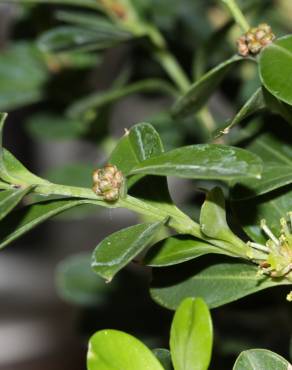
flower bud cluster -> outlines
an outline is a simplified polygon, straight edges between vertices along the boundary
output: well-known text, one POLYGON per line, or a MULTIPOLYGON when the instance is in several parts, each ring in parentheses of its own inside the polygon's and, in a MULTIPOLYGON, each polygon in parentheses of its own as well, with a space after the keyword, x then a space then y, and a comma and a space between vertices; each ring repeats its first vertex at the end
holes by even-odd
POLYGON ((238 52, 240 55, 245 57, 250 55, 256 55, 266 46, 273 42, 275 36, 272 31, 272 29, 267 23, 263 23, 256 27, 252 28, 243 35, 237 40, 238 52))
POLYGON ((105 201, 112 202, 119 200, 121 190, 124 180, 122 172, 118 170, 115 165, 107 164, 104 168, 95 170, 93 173, 93 190, 96 195, 102 196, 105 201))

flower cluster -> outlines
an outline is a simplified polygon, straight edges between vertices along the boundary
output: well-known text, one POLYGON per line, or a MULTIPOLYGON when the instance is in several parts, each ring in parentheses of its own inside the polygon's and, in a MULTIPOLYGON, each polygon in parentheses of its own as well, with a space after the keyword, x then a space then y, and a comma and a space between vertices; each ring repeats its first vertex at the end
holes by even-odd
POLYGON ((281 218, 280 223, 281 227, 280 236, 276 237, 269 227, 267 225, 265 220, 261 220, 261 227, 263 231, 269 239, 267 241, 265 246, 260 244, 256 243, 249 242, 250 247, 254 249, 262 251, 266 254, 266 258, 260 264, 260 273, 264 274, 269 275, 274 278, 277 277, 283 277, 292 278, 291 274, 292 270, 292 212, 288 212, 289 220, 288 222, 285 218, 281 218))
POLYGON ((255 55, 259 53, 263 48, 271 43, 275 38, 271 28, 268 24, 264 23, 256 27, 251 28, 250 30, 240 37, 237 41, 238 48, 238 52, 240 55, 245 57, 250 55, 255 55))
POLYGON ((116 166, 109 164, 107 164, 104 168, 95 170, 93 173, 93 190, 96 195, 102 196, 105 201, 112 202, 119 200, 121 190, 124 180, 122 172, 118 170, 116 166))

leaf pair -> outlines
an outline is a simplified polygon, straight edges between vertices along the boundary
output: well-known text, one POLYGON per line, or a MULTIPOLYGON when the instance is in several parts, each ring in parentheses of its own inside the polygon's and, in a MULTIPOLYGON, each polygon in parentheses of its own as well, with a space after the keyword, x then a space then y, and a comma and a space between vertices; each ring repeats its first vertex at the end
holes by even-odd
POLYGON ((145 345, 135 338, 125 333, 113 330, 106 330, 98 332, 92 337, 89 343, 87 362, 87 366, 88 370, 112 370, 116 369, 131 370, 163 370, 162 360, 170 369, 172 360, 174 370, 207 370, 210 362, 213 337, 212 323, 209 311, 205 303, 200 299, 186 299, 179 307, 174 317, 171 328, 170 341, 171 360, 167 350, 158 350, 154 351, 158 359, 154 355, 145 345), (157 360, 162 358, 161 362, 157 360))

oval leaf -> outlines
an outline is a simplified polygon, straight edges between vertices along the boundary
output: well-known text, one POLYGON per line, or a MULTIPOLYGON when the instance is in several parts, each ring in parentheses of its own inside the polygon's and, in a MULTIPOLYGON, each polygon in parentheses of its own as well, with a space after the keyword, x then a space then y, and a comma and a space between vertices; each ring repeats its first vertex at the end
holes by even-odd
POLYGON ((163 370, 163 367, 153 354, 144 344, 134 337, 128 334, 114 330, 105 330, 97 332, 90 340, 87 358, 87 370, 115 370, 119 369, 126 370, 163 370))
POLYGON ((213 93, 216 88, 224 78, 225 74, 229 71, 232 66, 243 59, 242 57, 236 55, 220 64, 201 77, 198 81, 193 84, 186 94, 181 97, 176 103, 173 108, 173 115, 178 116, 184 117, 195 113, 202 108, 213 93))
POLYGON ((209 310, 207 306, 203 300, 199 298, 187 298, 181 303, 174 316, 171 328, 170 343, 171 355, 175 370, 207 370, 211 359, 213 336, 212 322, 209 310))
POLYGON ((261 160, 255 155, 245 150, 228 146, 212 144, 200 144, 180 148, 167 152, 144 161, 135 167, 131 172, 133 174, 147 174, 163 176, 172 176, 195 179, 213 179, 229 181, 235 180, 239 180, 245 177, 259 178, 262 170, 261 160))
POLYGON ((218 254, 225 253, 217 247, 213 246, 198 239, 194 238, 190 236, 184 236, 179 235, 170 237, 161 241, 151 248, 147 254, 144 259, 144 264, 154 267, 160 267, 174 265, 197 258, 204 255, 213 253, 218 254))
POLYGON ((268 46, 261 52, 259 60, 259 67, 261 80, 263 84, 270 93, 279 99, 291 105, 292 105, 292 91, 291 87, 292 83, 292 34, 279 39, 268 46))
POLYGON ((110 236, 106 238, 98 245, 93 253, 92 260, 92 267, 94 271, 102 277, 109 281, 114 277, 116 273, 122 269, 126 265, 149 245, 163 226, 163 222, 158 222, 156 223, 148 223, 136 225, 119 231, 110 235, 110 236))
POLYGON ((260 349, 253 349, 242 352, 236 361, 235 366, 234 364, 233 370, 291 370, 291 365, 283 358, 277 354, 268 350, 260 349))
POLYGON ((218 307, 258 291, 271 287, 279 285, 288 285, 292 283, 284 279, 270 279, 257 275, 258 269, 256 265, 237 261, 222 259, 211 259, 209 256, 208 259, 202 259, 189 263, 173 267, 154 269, 154 276, 151 289, 151 295, 154 300, 161 305, 169 309, 176 309, 184 298, 191 297, 202 297, 210 308, 218 307))

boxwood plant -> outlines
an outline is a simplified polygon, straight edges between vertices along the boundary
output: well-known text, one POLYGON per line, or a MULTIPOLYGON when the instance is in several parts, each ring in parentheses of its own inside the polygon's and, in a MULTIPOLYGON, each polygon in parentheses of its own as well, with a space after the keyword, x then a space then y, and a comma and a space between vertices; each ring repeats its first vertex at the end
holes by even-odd
MULTIPOLYGON (((142 265, 151 267, 152 277, 150 292, 154 301, 168 309, 177 310, 172 325, 170 339, 171 360, 168 350, 157 350, 153 353, 134 337, 114 330, 107 330, 96 333, 90 340, 88 356, 88 370, 121 369, 125 370, 154 369, 208 369, 212 343, 212 328, 208 308, 215 308, 268 288, 287 285, 287 300, 292 301, 289 285, 292 281, 292 152, 291 147, 292 99, 292 35, 278 36, 266 22, 250 25, 234 0, 217 1, 231 13, 236 24, 237 42, 233 44, 233 55, 206 72, 197 59, 194 83, 171 51, 161 31, 147 16, 147 3, 139 0, 36 0, 32 3, 51 3, 65 5, 70 9, 56 13, 62 24, 43 33, 38 39, 37 59, 51 68, 59 68, 67 56, 76 69, 82 63, 90 65, 94 51, 111 48, 118 44, 147 40, 146 50, 168 75, 169 79, 147 79, 128 84, 121 80, 108 91, 83 97, 69 104, 64 111, 61 126, 66 122, 66 133, 80 130, 78 123, 83 122, 82 130, 87 129, 96 121, 98 112, 123 97, 138 92, 158 92, 170 96, 173 103, 167 114, 173 125, 184 120, 194 121, 198 118, 210 137, 202 136, 201 142, 165 150, 160 134, 150 122, 138 123, 126 130, 105 162, 95 169, 92 164, 92 188, 78 187, 51 182, 32 173, 10 152, 1 145, 0 160, 0 210, 1 226, 0 249, 5 247, 39 224, 69 209, 87 204, 108 208, 125 208, 141 215, 141 223, 113 233, 97 245, 93 252, 91 265, 94 272, 109 282, 127 265, 134 260, 142 265), (220 125, 208 110, 209 99, 226 77, 246 65, 256 66, 258 82, 234 117, 220 125), (198 219, 175 204, 168 190, 167 177, 174 177, 194 180, 206 195, 198 219), (281 127, 282 135, 274 134, 261 118, 269 116, 281 127)), ((292 367, 279 356, 264 350, 250 350, 240 355, 233 369, 287 369, 292 367)), ((47 72, 37 63, 33 72, 40 68, 35 84, 27 85, 12 92, 11 107, 8 93, 7 109, 38 101, 41 97, 38 87, 47 82, 47 72)), ((200 56, 208 57, 207 49, 218 32, 205 43, 200 56)), ((223 41, 234 21, 228 21, 220 34, 223 41)), ((0 129, 1 139, 7 114, 0 114, 0 129)), ((2 88, 9 89, 9 77, 2 88)), ((24 0, 12 0, 22 4, 31 2, 24 0)), ((49 124, 54 124, 54 118, 50 117, 49 124)))

